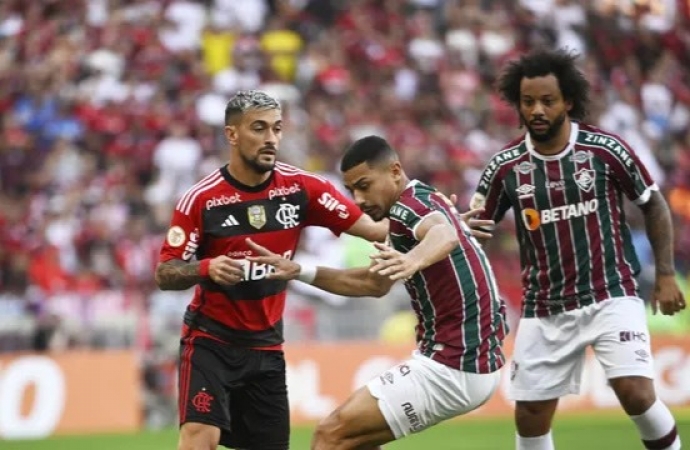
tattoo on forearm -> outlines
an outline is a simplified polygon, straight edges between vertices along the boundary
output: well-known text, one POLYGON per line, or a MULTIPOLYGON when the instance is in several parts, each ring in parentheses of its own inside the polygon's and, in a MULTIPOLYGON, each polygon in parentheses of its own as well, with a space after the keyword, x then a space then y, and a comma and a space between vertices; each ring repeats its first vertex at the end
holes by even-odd
POLYGON ((656 273, 660 275, 671 275, 675 274, 674 265, 673 240, 673 229, 671 213, 666 202, 660 193, 655 192, 645 208, 643 208, 647 235, 654 253, 656 269, 656 273))
POLYGON ((159 265, 156 270, 155 279, 160 289, 165 290, 185 290, 200 282, 202 278, 199 274, 199 262, 187 262, 178 259, 168 261, 159 265))

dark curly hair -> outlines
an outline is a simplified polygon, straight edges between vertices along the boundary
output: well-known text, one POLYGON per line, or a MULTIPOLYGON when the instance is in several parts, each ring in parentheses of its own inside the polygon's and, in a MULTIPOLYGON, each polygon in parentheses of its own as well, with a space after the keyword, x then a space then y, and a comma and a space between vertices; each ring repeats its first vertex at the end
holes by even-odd
POLYGON ((571 53, 563 49, 557 50, 539 49, 522 56, 518 59, 507 64, 505 68, 500 75, 497 82, 497 89, 504 100, 518 109, 520 105, 520 86, 523 78, 531 78, 545 76, 552 74, 557 78, 560 90, 565 100, 572 102, 572 108, 569 112, 569 116, 576 120, 583 120, 588 113, 589 95, 590 86, 583 74, 576 66, 576 61, 579 55, 571 53))

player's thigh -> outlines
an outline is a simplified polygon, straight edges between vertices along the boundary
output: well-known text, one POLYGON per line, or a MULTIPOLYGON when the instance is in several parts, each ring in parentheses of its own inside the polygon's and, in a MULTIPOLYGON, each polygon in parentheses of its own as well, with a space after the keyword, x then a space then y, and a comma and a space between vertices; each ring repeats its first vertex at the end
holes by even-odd
POLYGON ((224 363, 213 348, 213 344, 205 340, 193 339, 188 339, 181 344, 178 383, 179 393, 178 401, 179 421, 181 427, 180 438, 180 448, 193 448, 197 444, 211 443, 217 445, 220 435, 220 430, 229 429, 230 423, 228 398, 224 386, 224 381, 219 374, 218 368, 224 363))
POLYGON ((544 401, 558 398, 567 394, 579 394, 581 375, 584 367, 585 349, 589 343, 586 333, 582 332, 584 311, 575 310, 544 318, 524 318, 520 320, 515 340, 511 365, 509 397, 513 400, 522 401, 544 401))
POLYGON ((595 356, 602 366, 608 379, 624 377, 637 377, 654 378, 654 370, 650 337, 647 325, 645 306, 643 300, 635 297, 622 297, 608 300, 601 304, 601 308, 593 320, 594 332, 596 336, 593 345, 595 356))
POLYGON ((397 439, 409 434, 418 432, 445 420, 470 412, 485 403, 495 391, 499 384, 500 378, 499 372, 488 374, 477 374, 464 372, 448 367, 420 354, 415 354, 411 359, 390 369, 368 383, 367 388, 378 401, 378 406, 393 435, 397 439))
MULTIPOLYGON (((283 351, 263 351, 253 350, 259 359, 258 373, 241 388, 230 392, 231 410, 235 416, 241 415, 241 427, 247 432, 250 449, 279 450, 288 450, 290 436, 289 407, 286 380, 286 366, 283 351)), ((235 424, 235 419, 231 422, 235 424)))

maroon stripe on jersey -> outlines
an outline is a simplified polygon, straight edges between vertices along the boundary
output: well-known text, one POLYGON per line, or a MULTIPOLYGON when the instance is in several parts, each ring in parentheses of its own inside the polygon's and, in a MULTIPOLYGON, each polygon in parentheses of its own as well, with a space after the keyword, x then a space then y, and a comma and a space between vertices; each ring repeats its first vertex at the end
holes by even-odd
MULTIPOLYGON (((423 275, 429 294, 429 299, 435 311, 451 311, 455 312, 449 317, 434 317, 435 325, 435 341, 447 343, 462 342, 461 351, 465 349, 463 326, 465 320, 463 303, 463 295, 461 287, 457 279, 448 275, 456 272, 451 259, 447 257, 423 271, 423 275), (441 322, 447 322, 451 321, 458 325, 452 327, 442 326, 441 322)), ((459 362, 455 361, 454 366, 459 362)))
MULTIPOLYGON (((536 231, 529 231, 523 221, 522 225, 525 229, 526 238, 533 243, 532 251, 536 258, 534 270, 537 270, 537 281, 538 289, 535 294, 535 312, 538 314, 542 313, 541 310, 548 311, 548 307, 546 307, 536 300, 548 297, 550 290, 550 279, 548 271, 549 267, 545 239, 541 227, 536 231)), ((518 187, 527 184, 536 186, 534 170, 527 173, 517 172, 518 187)), ((530 208, 538 212, 540 211, 534 196, 531 196, 521 200, 521 210, 530 208)), ((524 162, 532 162, 531 157, 529 153, 525 153, 516 163, 524 162)), ((527 279, 523 280, 523 286, 531 286, 530 278, 532 270, 526 272, 527 279)), ((516 220, 524 221, 522 217, 516 217, 516 220)))
MULTIPOLYGON (((499 334, 498 339, 504 339, 494 328, 493 321, 495 314, 493 297, 489 278, 492 274, 486 272, 476 248, 464 233, 458 233, 459 240, 474 281, 474 291, 477 297, 479 339, 481 343, 477 350, 477 358, 476 365, 479 373, 487 373, 492 371, 490 356, 490 339, 494 334, 499 334)), ((439 208, 447 211, 455 228, 459 230, 463 229, 458 217, 454 214, 448 205, 433 197, 429 200, 439 208)), ((465 304, 468 300, 462 292, 462 286, 456 283, 461 293, 462 318, 464 318, 464 312, 465 304)))
MULTIPOLYGON (((585 144, 577 143, 578 147, 585 147, 593 151, 597 157, 607 164, 615 174, 615 178, 621 183, 621 189, 634 200, 636 191, 635 189, 634 182, 628 169, 612 152, 613 151, 597 146, 592 146, 585 144)), ((650 180, 648 184, 652 184, 650 180)))
MULTIPOLYGON (((575 294, 575 288, 577 271, 571 228, 569 220, 560 220, 555 223, 557 231, 557 238, 559 247, 563 287, 562 296, 569 295, 565 292, 570 285, 570 295, 575 294)), ((564 175, 561 169, 561 161, 545 161, 550 180, 552 172, 557 178, 557 180, 564 180, 564 175)), ((550 191, 551 205, 567 205, 565 187, 561 190, 555 189, 550 191)))
MULTIPOLYGON (((496 182, 492 182, 488 190, 488 194, 486 198, 484 207, 485 211, 490 212, 494 214, 498 211, 499 207, 500 200, 502 196, 503 190, 495 187, 494 184, 496 182)), ((501 180, 505 178, 504 173, 512 169, 506 165, 502 165, 493 176, 492 180, 501 180)), ((492 217, 482 217, 489 219, 494 219, 493 215, 492 217)), ((521 159, 520 157, 518 161, 521 159)))
POLYGON ((622 220, 622 213, 617 192, 613 189, 608 190, 608 198, 609 204, 613 206, 610 209, 612 224, 612 238, 614 241, 614 249, 616 268, 620 275, 621 286, 625 291, 625 295, 636 295, 635 289, 631 290, 629 280, 634 279, 634 275, 629 262, 625 260, 624 245, 621 233, 622 226, 625 226, 622 220))
POLYGON ((605 257, 601 231, 602 225, 600 219, 599 214, 590 214, 584 216, 586 221, 587 234, 589 238, 590 270, 590 284, 594 292, 600 292, 606 288, 605 257))
POLYGON ((179 396, 178 405, 179 421, 182 425, 186 420, 187 405, 189 394, 189 378, 190 380, 192 366, 191 359, 194 352, 194 342, 195 338, 191 336, 185 344, 186 346, 181 357, 179 379, 179 396))
MULTIPOLYGON (((472 273, 473 280, 478 281, 476 276, 477 272, 475 264, 478 263, 474 249, 464 233, 458 233, 461 248, 464 250, 466 259, 472 273), (475 262, 471 262, 471 256, 474 256, 475 262)), ((453 285, 457 288, 458 296, 456 297, 460 302, 458 326, 457 329, 463 337, 463 349, 465 346, 463 325, 465 318, 465 303, 467 300, 464 294, 459 278, 460 274, 456 274, 453 285)), ((447 212, 456 230, 462 230, 463 228, 458 219, 447 204, 443 203, 434 197, 428 199, 438 208, 447 212)), ((484 291, 483 286, 474 285, 478 296, 478 304, 480 315, 483 311, 483 305, 479 304, 479 300, 484 291)), ((445 260, 449 269, 446 274, 455 273, 456 269, 452 261, 452 256, 445 260)), ((488 330, 484 333, 481 333, 481 317, 479 317, 480 323, 480 338, 483 342, 486 338, 485 334, 490 334, 488 330)), ((416 200, 423 206, 425 206, 420 200, 413 196, 412 198, 416 200)), ((454 342, 449 335, 447 342, 454 342)), ((440 295, 435 295, 433 299, 443 297, 440 295)), ((450 276, 444 278, 451 280, 450 276)), ((477 370, 482 371, 478 365, 477 370)), ((479 273, 483 273, 480 267, 479 273)), ((439 274, 444 273, 439 270, 439 274)), ((436 289, 434 284, 434 291, 436 289)))
MULTIPOLYGON (((478 350, 478 359, 477 364, 479 373, 486 373, 491 371, 491 366, 489 357, 490 353, 489 345, 491 336, 498 331, 494 329, 493 322, 495 312, 492 307, 494 303, 490 285, 479 256, 474 249, 466 252, 466 258, 469 266, 474 276, 475 284, 475 290, 479 307, 479 331, 481 344, 478 350)), ((502 339, 499 335, 497 339, 502 339)))

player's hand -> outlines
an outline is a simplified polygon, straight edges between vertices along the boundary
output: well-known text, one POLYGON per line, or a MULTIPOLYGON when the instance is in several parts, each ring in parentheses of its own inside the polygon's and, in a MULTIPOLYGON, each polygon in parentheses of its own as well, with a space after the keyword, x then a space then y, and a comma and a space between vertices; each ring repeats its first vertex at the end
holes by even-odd
POLYGON ((467 224, 470 229, 470 234, 477 239, 487 240, 493 237, 492 233, 486 230, 493 230, 496 223, 492 220, 475 219, 484 212, 484 208, 479 208, 473 209, 464 213, 459 213, 456 207, 457 201, 458 199, 456 194, 451 194, 450 198, 440 193, 440 197, 444 200, 447 205, 451 207, 451 211, 461 220, 467 224))
POLYGON ((265 278, 269 279, 282 280, 287 281, 295 279, 300 275, 301 269, 300 264, 272 252, 266 248, 256 243, 248 237, 246 243, 258 256, 247 257, 247 260, 261 264, 266 264, 273 267, 275 271, 270 271, 265 278))
POLYGON ((492 233, 486 230, 493 230, 495 223, 493 220, 476 219, 475 217, 480 215, 484 212, 484 208, 476 208, 459 215, 466 224, 467 224, 471 231, 471 235, 479 239, 489 239, 493 237, 492 233))
POLYGON ((412 261, 407 255, 397 251, 387 245, 380 243, 374 243, 374 246, 380 251, 376 254, 371 256, 373 263, 369 270, 382 276, 386 276, 394 281, 403 279, 404 280, 408 279, 420 269, 418 261, 412 261))
POLYGON ((681 311, 686 308, 686 301, 674 275, 657 275, 654 290, 651 301, 652 310, 655 315, 659 311, 665 315, 673 315, 681 311))
POLYGON ((209 276, 211 280, 218 284, 227 286, 234 285, 244 280, 244 266, 241 261, 235 260, 225 255, 221 255, 211 259, 209 266, 209 276))

